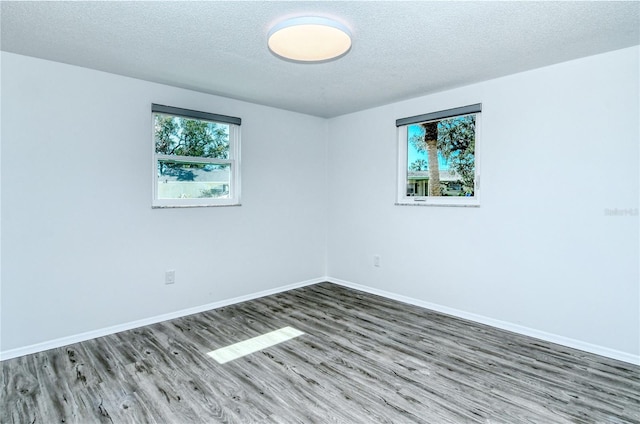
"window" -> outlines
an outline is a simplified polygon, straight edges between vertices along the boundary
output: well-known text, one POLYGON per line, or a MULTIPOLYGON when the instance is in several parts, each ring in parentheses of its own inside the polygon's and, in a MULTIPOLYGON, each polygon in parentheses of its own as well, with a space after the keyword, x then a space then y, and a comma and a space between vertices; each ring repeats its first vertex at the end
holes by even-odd
POLYGON ((475 206, 479 206, 479 168, 478 153, 481 103, 397 120, 398 134, 398 185, 397 204, 408 205, 475 206))
POLYGON ((153 130, 153 207, 182 207, 240 205, 240 118, 226 116, 160 105, 152 104, 153 130))

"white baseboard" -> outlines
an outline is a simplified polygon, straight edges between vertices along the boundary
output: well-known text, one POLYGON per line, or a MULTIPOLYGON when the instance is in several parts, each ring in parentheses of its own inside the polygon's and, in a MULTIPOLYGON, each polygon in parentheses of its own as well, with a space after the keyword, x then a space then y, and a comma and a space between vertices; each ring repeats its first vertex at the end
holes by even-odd
POLYGON ((185 316, 231 305, 255 299, 322 282, 327 281, 327 278, 318 278, 262 291, 186 309, 126 323, 48 341, 27 346, 0 352, 0 360, 5 360, 64 346, 100 337, 157 323, 185 316))
POLYGON ((0 352, 0 360, 5 360, 64 346, 144 326, 247 301, 326 281, 365 292, 461 318, 531 337, 633 364, 640 365, 640 356, 631 354, 538 330, 436 304, 347 281, 326 276, 292 284, 203 305, 157 316, 65 337, 14 349, 0 352))
POLYGON ((456 317, 476 322, 553 343, 633 364, 640 365, 640 356, 600 346, 554 334, 507 322, 424 301, 382 290, 330 277, 326 277, 326 281, 343 286, 376 295, 439 312, 456 317))

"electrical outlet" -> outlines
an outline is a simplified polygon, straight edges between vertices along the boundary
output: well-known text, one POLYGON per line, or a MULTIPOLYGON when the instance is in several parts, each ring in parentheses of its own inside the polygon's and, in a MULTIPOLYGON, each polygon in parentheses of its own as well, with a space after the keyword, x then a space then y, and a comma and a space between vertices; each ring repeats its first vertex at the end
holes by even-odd
POLYGON ((374 255, 373 258, 373 265, 376 267, 380 267, 380 255, 374 255))
POLYGON ((169 270, 165 272, 165 284, 174 284, 175 282, 175 270, 169 270))

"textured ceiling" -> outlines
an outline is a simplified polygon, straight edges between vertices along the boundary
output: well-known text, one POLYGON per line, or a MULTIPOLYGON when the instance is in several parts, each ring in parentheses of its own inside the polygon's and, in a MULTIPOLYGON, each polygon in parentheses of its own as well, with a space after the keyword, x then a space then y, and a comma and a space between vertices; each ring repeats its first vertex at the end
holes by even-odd
POLYGON ((330 117, 564 61, 640 44, 640 2, 405 2, 267 2, 17 2, 1 1, 1 50, 61 62, 319 116, 330 117), (322 64, 297 64, 276 59, 266 48, 266 35, 273 24, 286 17, 307 15, 334 17, 346 24, 352 31, 354 39, 352 51, 340 60, 322 64))

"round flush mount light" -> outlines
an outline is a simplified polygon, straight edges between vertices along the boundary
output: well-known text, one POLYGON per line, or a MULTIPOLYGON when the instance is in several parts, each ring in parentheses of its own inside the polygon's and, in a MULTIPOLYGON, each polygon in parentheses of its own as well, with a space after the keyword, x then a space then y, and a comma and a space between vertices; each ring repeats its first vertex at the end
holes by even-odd
POLYGON ((349 29, 344 25, 331 19, 318 17, 300 17, 286 20, 276 24, 268 33, 268 46, 271 52, 281 58, 295 62, 310 63, 324 62, 336 59, 346 54, 351 49, 351 35, 349 29))

